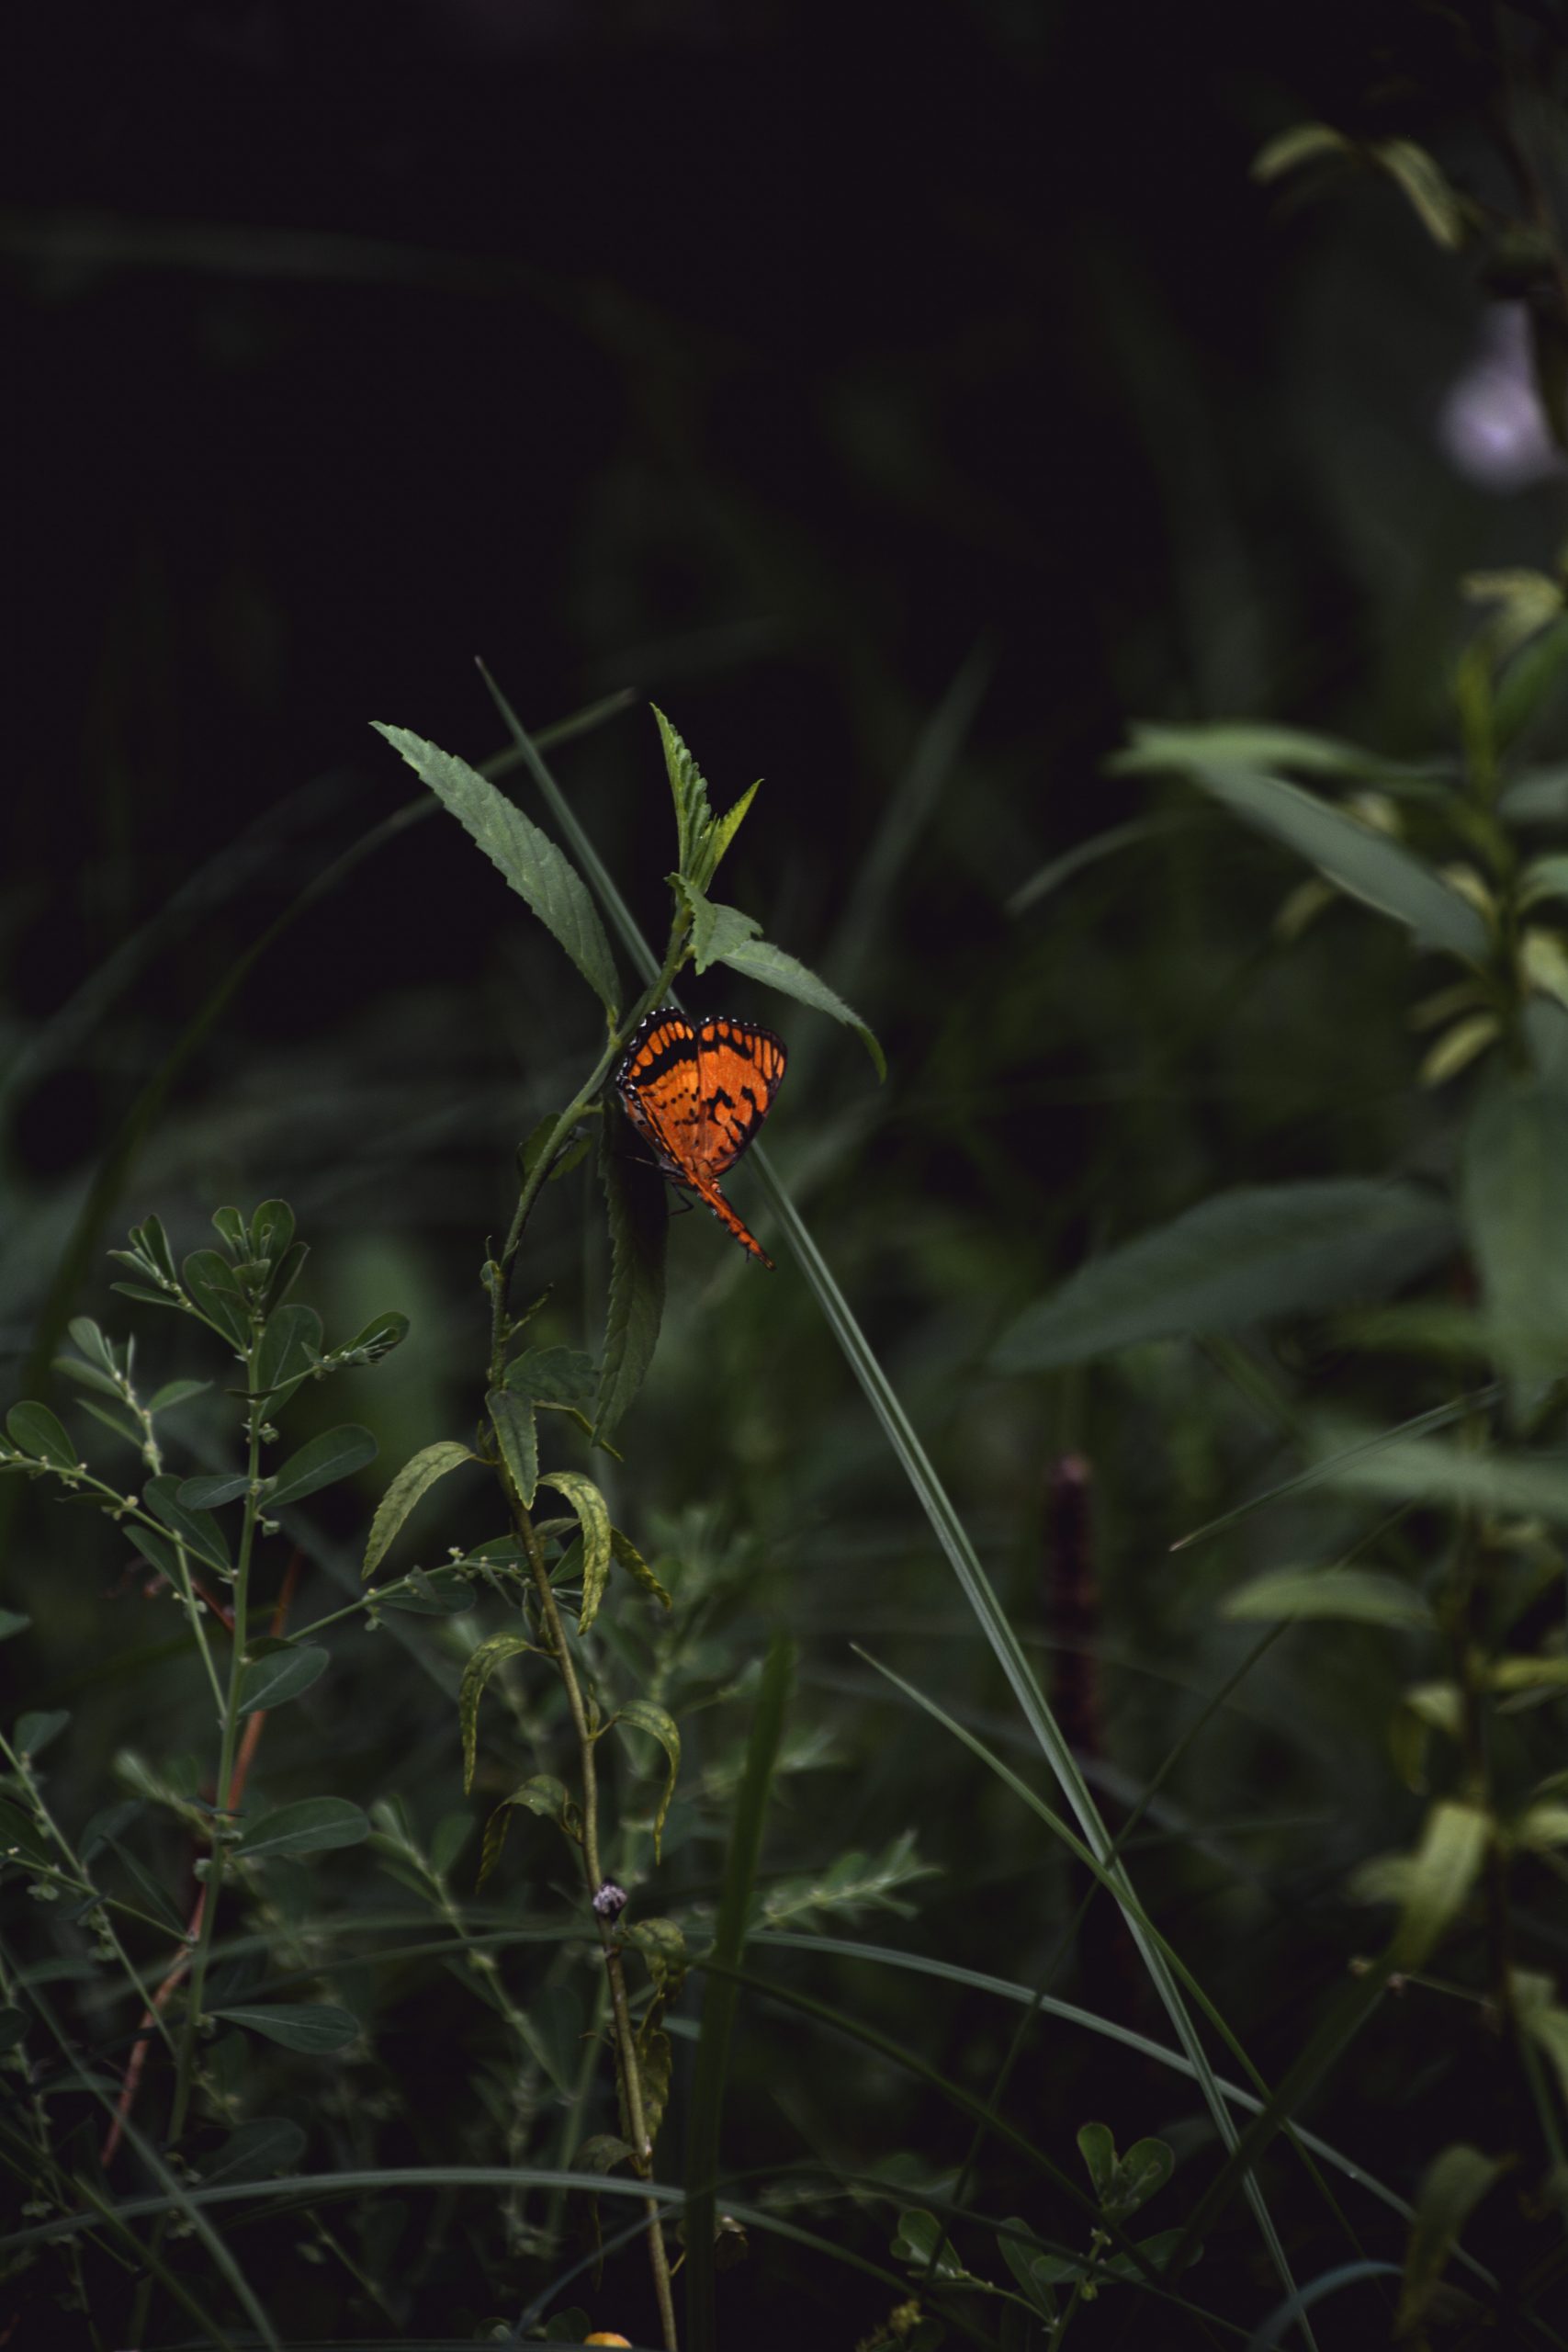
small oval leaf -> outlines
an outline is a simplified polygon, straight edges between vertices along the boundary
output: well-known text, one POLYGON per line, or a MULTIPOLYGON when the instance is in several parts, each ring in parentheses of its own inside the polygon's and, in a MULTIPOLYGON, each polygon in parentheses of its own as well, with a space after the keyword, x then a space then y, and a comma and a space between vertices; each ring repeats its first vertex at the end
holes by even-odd
POLYGON ((310 1688, 330 1664, 330 1652, 317 1645, 273 1652, 251 1661, 245 1668, 239 1706, 241 1715, 277 1707, 310 1688))

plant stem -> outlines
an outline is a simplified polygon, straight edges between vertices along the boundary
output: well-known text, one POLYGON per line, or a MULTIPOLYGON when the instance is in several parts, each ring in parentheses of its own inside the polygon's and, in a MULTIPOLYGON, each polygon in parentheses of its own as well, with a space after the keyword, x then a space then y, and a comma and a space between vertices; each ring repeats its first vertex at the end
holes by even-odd
MULTIPOLYGON (((579 1748, 582 1794, 582 1853, 585 1884, 590 1902, 604 1881, 600 1852, 594 1737, 540 1543, 528 1512, 514 1494, 511 1498, 547 1628, 548 1641, 562 1680, 579 1748)), ((595 1912, 609 1987, 616 2069, 632 2143, 634 2170, 645 2179, 652 2173, 652 2143, 643 2102, 640 2070, 620 1952, 614 1942, 610 1925, 595 1912)), ((667 2352, 679 2352, 670 2267, 658 2200, 647 2200, 649 2252, 667 2352)))

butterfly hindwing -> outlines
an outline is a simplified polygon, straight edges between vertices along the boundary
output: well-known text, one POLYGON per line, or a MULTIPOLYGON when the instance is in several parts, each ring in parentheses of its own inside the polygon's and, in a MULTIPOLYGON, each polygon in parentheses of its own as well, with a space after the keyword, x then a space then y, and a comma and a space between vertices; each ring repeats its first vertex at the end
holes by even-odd
POLYGON ((650 1146, 662 1170, 671 1180, 697 1193, 749 1251, 768 1266, 773 1262, 725 1198, 716 1180, 736 1163, 761 1125, 784 1072, 785 1048, 773 1033, 725 1016, 709 1016, 695 1023, 676 1009, 665 1007, 649 1013, 635 1035, 615 1071, 615 1088, 628 1116, 650 1146))

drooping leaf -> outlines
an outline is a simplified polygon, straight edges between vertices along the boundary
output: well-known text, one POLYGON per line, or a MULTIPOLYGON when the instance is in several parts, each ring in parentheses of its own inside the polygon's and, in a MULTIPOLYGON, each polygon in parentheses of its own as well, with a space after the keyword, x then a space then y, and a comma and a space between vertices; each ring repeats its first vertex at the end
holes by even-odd
POLYGON ((1275 1622, 1297 1618, 1340 1620, 1404 1628, 1430 1629, 1437 1622, 1428 1602, 1396 1577, 1351 1566, 1317 1570, 1283 1569, 1264 1573, 1227 1598, 1221 1614, 1231 1620, 1275 1622))
POLYGON ((637 1394, 656 1348, 663 1311, 668 1220, 664 1184, 657 1170, 645 1161, 617 1150, 608 1131, 602 1140, 600 1164, 607 1203, 611 1247, 611 1269, 605 1333, 594 1419, 594 1438, 608 1441, 637 1394))
POLYGON ((436 1482, 462 1464, 476 1459, 469 1448, 451 1440, 430 1444, 413 1456, 394 1477, 375 1514, 367 1541, 362 1574, 367 1577, 373 1574, 413 1509, 436 1482))
POLYGON ((1204 1202, 1165 1226, 1088 1261, 1048 1299, 1028 1308, 1001 1339, 992 1359, 994 1369, 1010 1373, 1054 1368, 1153 1339, 1224 1331, 1294 1312, 1318 1312, 1393 1289, 1434 1263, 1454 1246, 1452 1221, 1441 1201, 1409 1185, 1355 1180, 1327 1180, 1238 1190, 1204 1202))
POLYGON ((1402 2340, 1418 2334, 1450 2254, 1471 2214, 1504 2171, 1504 2162, 1463 2143, 1445 2148, 1427 2170, 1416 2197, 1416 2212, 1406 2253, 1403 2286, 1395 2334, 1402 2340))
POLYGON ((299 2054, 323 2055, 341 2050, 356 2038, 360 2030, 358 2020, 347 2009, 325 2004, 262 2004, 226 2007, 210 2013, 299 2054))
POLYGON ((324 1796, 302 1800, 268 1812, 245 1826, 237 1850, 252 1860, 270 1856, 331 1850, 359 1843, 370 1834, 370 1822, 361 1807, 343 1798, 324 1796))
POLYGON ((378 1456, 378 1442, 368 1430, 350 1423, 325 1432, 307 1442, 279 1468, 268 1491, 265 1505, 268 1515, 359 1471, 378 1456))
POLYGON ((853 1030, 864 1045, 881 1080, 886 1079, 886 1068, 883 1048, 873 1032, 858 1014, 808 968, 764 938, 745 939, 717 953, 716 959, 775 990, 826 1013, 853 1030))
POLYGON ((538 1482, 538 1449, 535 1408, 526 1398, 503 1388, 491 1391, 487 1396, 487 1408, 503 1464, 525 1510, 532 1509, 538 1482))
POLYGON ((634 1544, 618 1529, 611 1528, 611 1544, 614 1559, 631 1575, 635 1582, 667 1609, 672 1606, 671 1597, 656 1577, 634 1544))
POLYGON ((1366 1902, 1397 1902, 1401 1912, 1391 1950, 1396 1967, 1408 1971, 1421 1965, 1463 1905, 1481 1870, 1490 1834, 1490 1817, 1478 1806, 1444 1800, 1431 1807, 1416 1852, 1380 1858, 1362 1865, 1354 1875, 1353 1891, 1366 1902))
POLYGON ((245 1668, 238 1710, 243 1715, 280 1706, 311 1687, 330 1664, 330 1652, 317 1645, 271 1652, 253 1660, 245 1668))
POLYGON ((375 721, 376 729, 398 751, 465 829, 562 946, 614 1019, 617 1010, 619 985, 611 951, 592 898, 577 871, 558 846, 500 790, 464 762, 401 729, 375 721))
POLYGON ((513 1809, 520 1808, 554 1821, 570 1836, 579 1838, 581 1831, 576 1821, 576 1808, 563 1782, 550 1775, 534 1775, 493 1809, 486 1825, 476 1886, 482 1889, 500 1860, 513 1809))
POLYGON ((612 1532, 607 1504, 598 1487, 581 1474, 563 1471, 542 1475, 539 1483, 561 1494, 570 1505, 580 1522, 583 1549, 582 1595, 579 1617, 579 1632, 586 1634, 600 1607, 607 1583, 612 1555, 612 1532))
POLYGON ((535 1652, 537 1646, 523 1636, 503 1632, 488 1638, 471 1653, 466 1664, 459 1690, 459 1717, 464 1762, 464 1793, 471 1790, 477 1758, 477 1730, 479 1711, 485 1687, 497 1668, 509 1657, 535 1652))
POLYGON ((667 1779, 655 1818, 653 1836, 656 1861, 661 1858, 661 1835, 675 1789, 681 1757, 681 1740, 678 1727, 667 1711, 650 1702, 634 1699, 625 1702, 617 1711, 616 1724, 638 1729, 656 1739, 663 1749, 668 1762, 667 1779))

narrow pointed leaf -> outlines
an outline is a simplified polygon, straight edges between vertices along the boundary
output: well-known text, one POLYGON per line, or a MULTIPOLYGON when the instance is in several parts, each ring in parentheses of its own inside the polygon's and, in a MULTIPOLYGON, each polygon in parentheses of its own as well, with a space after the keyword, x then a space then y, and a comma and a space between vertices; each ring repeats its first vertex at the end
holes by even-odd
POLYGON ((463 762, 402 729, 375 721, 377 730, 398 751, 466 830, 565 950, 614 1019, 617 1009, 619 986, 611 952, 596 910, 582 879, 558 846, 491 782, 463 762))
POLYGON ((1462 1200, 1465 1225, 1481 1278, 1485 1310, 1497 1356, 1518 1384, 1548 1380, 1568 1369, 1568 1099, 1534 1078, 1502 1082, 1485 1091, 1472 1115, 1464 1144, 1462 1200))
POLYGON ((681 1742, 678 1727, 666 1710, 649 1702, 636 1699, 625 1702, 617 1711, 616 1723, 623 1727, 627 1725, 649 1734, 660 1743, 667 1758, 669 1769, 666 1782, 656 1814, 653 1834, 655 1859, 660 1860, 662 1829, 674 1794, 681 1757, 681 1742))
POLYGON ((510 1657, 535 1652, 537 1646, 524 1636, 502 1633, 490 1637, 473 1651, 467 1661, 459 1690, 459 1718, 464 1760, 464 1793, 471 1790, 477 1754, 477 1728, 479 1705, 487 1683, 498 1667, 510 1657))
POLYGON ((886 1079, 886 1068, 883 1048, 873 1032, 858 1014, 802 963, 762 938, 745 940, 722 952, 717 960, 768 987, 823 1012, 852 1029, 864 1045, 881 1080, 886 1079))
POLYGON ((607 1505, 598 1487, 579 1473, 557 1472, 544 1475, 539 1483, 561 1494, 572 1507, 581 1529, 583 1550, 583 1583, 578 1631, 586 1634, 596 1615, 607 1584, 612 1554, 612 1532, 607 1505))
POLYGON ((144 1492, 146 1504, 199 1560, 226 1573, 231 1564, 228 1547, 220 1522, 207 1511, 191 1510, 179 1500, 178 1490, 182 1482, 165 1473, 149 1481, 144 1492))
POLYGON ((343 1798, 322 1796, 300 1801, 268 1812, 245 1827, 237 1850, 254 1860, 275 1855, 333 1850, 362 1842, 370 1834, 370 1820, 359 1806, 343 1798))
POLYGON ((1298 1618, 1341 1620, 1404 1628, 1430 1629, 1436 1622, 1432 1609, 1423 1598, 1396 1577, 1350 1566, 1322 1570, 1277 1570, 1257 1577, 1226 1600, 1221 1614, 1231 1620, 1275 1622, 1298 1618))
POLYGON ((671 1597, 656 1577, 634 1544, 619 1529, 611 1528, 611 1544, 614 1560, 629 1573, 637 1584, 667 1609, 672 1607, 671 1597))
POLYGON ((468 1447, 448 1440, 427 1446, 410 1460, 393 1479, 373 1518, 362 1573, 367 1578, 375 1571, 412 1511, 434 1484, 455 1468, 476 1459, 468 1447))
POLYGON ((295 2052, 317 2057, 341 2050, 355 2040, 360 2031, 358 2020, 347 2009, 326 2004, 260 2004, 222 2007, 210 2013, 295 2052))
POLYGON ((489 1392, 486 1404, 504 1466, 525 1509, 532 1509, 538 1481, 538 1453, 536 1426, 534 1407, 527 1399, 503 1388, 489 1392))
POLYGON ((760 787, 760 778, 745 790, 723 816, 713 820, 708 835, 701 876, 702 887, 705 889, 732 842, 760 787))
POLYGON ((192 1302, 240 1352, 247 1349, 251 1340, 250 1306, 229 1261, 216 1250, 201 1250, 187 1257, 181 1271, 185 1287, 192 1302))

